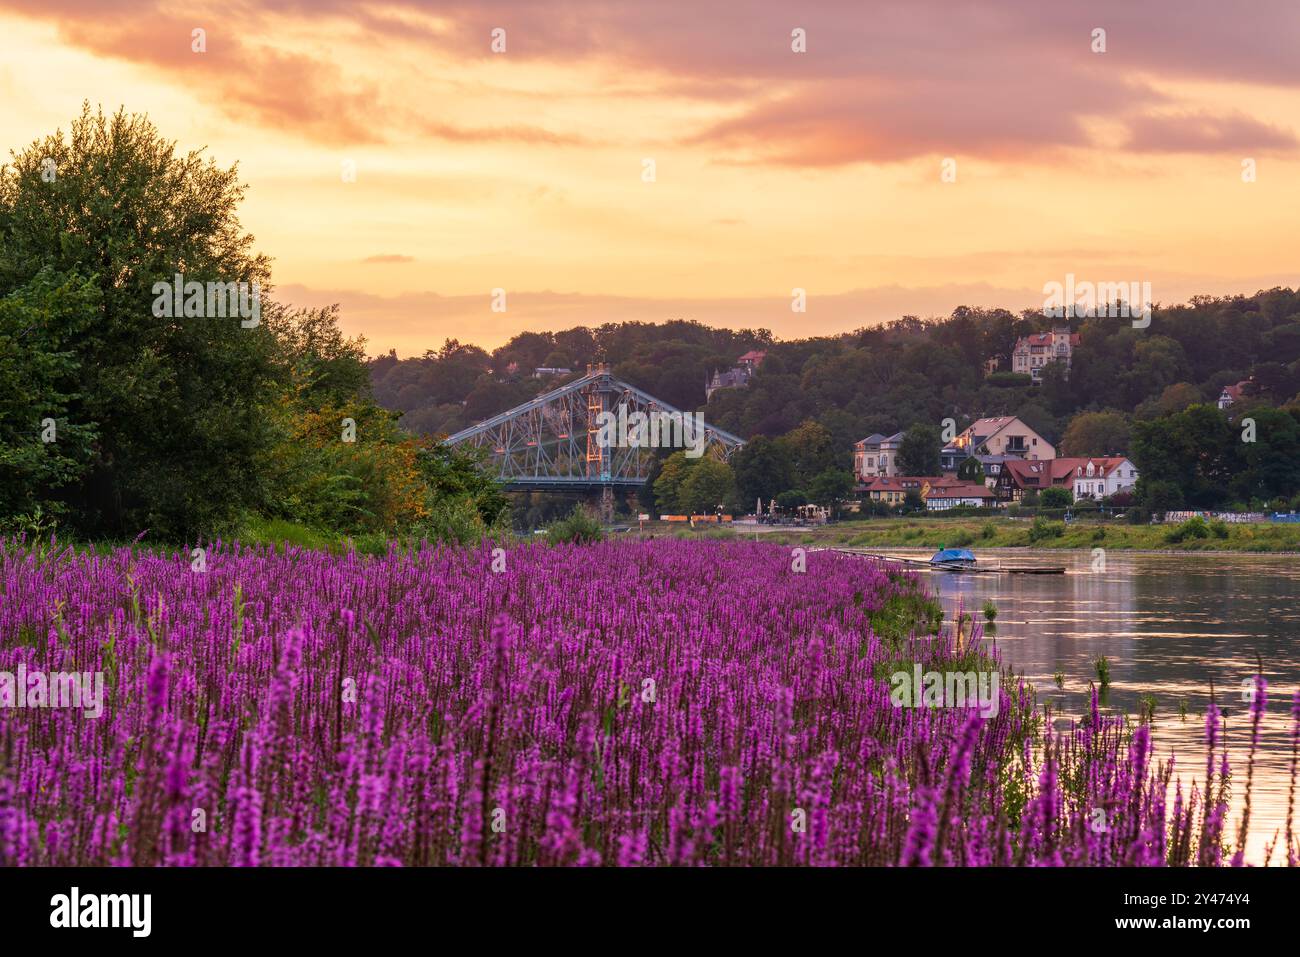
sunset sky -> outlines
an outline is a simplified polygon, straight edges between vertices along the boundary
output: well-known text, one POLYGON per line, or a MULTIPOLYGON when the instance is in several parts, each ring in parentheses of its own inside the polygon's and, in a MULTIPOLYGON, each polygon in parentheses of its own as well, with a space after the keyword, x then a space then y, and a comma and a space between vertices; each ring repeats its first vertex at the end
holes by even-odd
POLYGON ((1063 280, 1150 281, 1156 302, 1298 284, 1300 192, 1300 2, 1276 0, 1239 5, 1218 0, 964 3, 923 0, 877 3, 471 2, 0 0, 0 142, 7 152, 70 123, 83 102, 145 113, 183 150, 204 147, 224 166, 238 162, 249 192, 240 219, 272 260, 277 297, 303 306, 340 302, 345 330, 366 335, 371 353, 418 354, 450 337, 492 348, 518 332, 635 319, 693 318, 712 325, 769 328, 780 337, 838 333, 905 314, 945 315, 959 304, 1041 308, 1044 283, 1063 280), (790 311, 792 288, 807 289, 808 313, 790 311), (492 289, 507 290, 507 312, 490 311, 492 289), (206 30, 206 53, 191 52, 193 29, 206 30), (791 51, 794 29, 806 30, 807 53, 791 51), (1258 181, 1242 182, 1242 160, 1254 159, 1258 181), (505 53, 491 51, 493 28, 505 29, 505 53), (942 181, 944 159, 956 160, 956 182, 942 181), (1106 52, 1093 53, 1094 29, 1105 29, 1106 52), (655 182, 643 181, 644 160, 654 160, 655 182), (342 181, 346 161, 355 162, 356 182, 342 181))

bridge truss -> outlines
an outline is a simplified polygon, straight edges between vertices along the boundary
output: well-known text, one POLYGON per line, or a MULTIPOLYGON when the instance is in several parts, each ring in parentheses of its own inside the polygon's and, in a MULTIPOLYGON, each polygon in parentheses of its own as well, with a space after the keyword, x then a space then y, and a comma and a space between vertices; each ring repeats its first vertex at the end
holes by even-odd
MULTIPOLYGON (((601 491, 610 499, 613 489, 633 490, 646 482, 658 446, 643 447, 632 443, 620 444, 600 440, 601 423, 609 420, 601 414, 606 412, 624 421, 635 413, 644 413, 652 421, 665 416, 688 414, 611 375, 607 365, 589 366, 585 376, 448 437, 445 442, 485 448, 499 478, 512 491, 566 490, 601 491)), ((726 462, 744 443, 738 436, 703 423, 703 452, 726 462)), ((651 442, 659 441, 660 433, 650 429, 651 442)))

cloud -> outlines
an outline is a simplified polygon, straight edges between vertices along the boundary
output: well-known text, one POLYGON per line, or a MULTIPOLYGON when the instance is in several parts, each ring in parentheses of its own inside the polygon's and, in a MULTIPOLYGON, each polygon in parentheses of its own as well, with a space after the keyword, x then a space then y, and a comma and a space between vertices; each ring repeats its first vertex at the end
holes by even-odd
POLYGON ((1200 112, 1177 115, 1142 117, 1131 122, 1126 150, 1142 152, 1212 153, 1223 152, 1247 153, 1292 151, 1300 143, 1294 133, 1278 126, 1262 123, 1240 113, 1226 116, 1217 116, 1200 112))
POLYGON ((407 263, 416 262, 415 258, 407 255, 399 254, 380 254, 369 256, 360 261, 365 264, 390 264, 407 263))
POLYGON ((796 7, 774 0, 747 3, 743 18, 724 5, 576 0, 243 0, 233 6, 206 0, 138 4, 117 0, 11 0, 7 10, 53 23, 70 44, 150 68, 226 112, 268 128, 330 144, 391 142, 412 134, 460 145, 493 142, 538 146, 587 146, 590 134, 574 122, 465 124, 455 118, 457 106, 411 94, 432 83, 449 83, 445 64, 497 68, 466 95, 518 95, 519 69, 540 63, 550 74, 530 95, 563 97, 544 85, 558 77, 623 109, 643 109, 665 98, 683 98, 715 107, 693 112, 678 141, 713 151, 715 161, 816 168, 863 162, 888 163, 930 154, 1054 161, 1080 147, 1108 148, 1111 143, 1089 135, 1097 118, 1128 125, 1130 152, 1215 152, 1253 141, 1260 148, 1294 151, 1295 137, 1268 116, 1216 117, 1190 83, 1256 84, 1300 90, 1300 60, 1292 49, 1300 28, 1300 5, 1291 0, 1257 0, 1246 15, 1215 0, 1094 0, 1085 6, 1018 0, 968 7, 941 0, 885 2, 868 6, 828 1, 796 7), (209 53, 190 54, 188 33, 197 24, 209 29, 209 53), (507 29, 507 54, 491 54, 489 36, 497 26, 507 29), (789 34, 795 25, 807 30, 807 53, 792 53, 789 34), (1107 29, 1107 52, 1091 53, 1092 29, 1107 29))
MULTIPOLYGON (((721 329, 766 328, 782 339, 844 334, 912 314, 924 318, 947 316, 959 306, 1008 309, 1014 313, 1044 307, 1043 289, 970 282, 923 286, 883 285, 838 292, 808 291, 807 313, 792 313, 788 297, 645 297, 594 295, 555 291, 511 292, 508 313, 492 313, 488 295, 446 296, 431 292, 386 296, 352 290, 318 289, 292 283, 277 288, 275 298, 301 308, 341 304, 340 324, 349 335, 365 333, 372 355, 395 349, 400 356, 418 355, 450 338, 492 349, 523 331, 555 331, 580 325, 595 327, 610 321, 662 322, 673 319, 691 319, 721 329)), ((1262 275, 1245 278, 1171 274, 1154 277, 1155 300, 1165 306, 1187 301, 1195 295, 1237 295, 1243 291, 1295 286, 1295 275, 1262 275)))

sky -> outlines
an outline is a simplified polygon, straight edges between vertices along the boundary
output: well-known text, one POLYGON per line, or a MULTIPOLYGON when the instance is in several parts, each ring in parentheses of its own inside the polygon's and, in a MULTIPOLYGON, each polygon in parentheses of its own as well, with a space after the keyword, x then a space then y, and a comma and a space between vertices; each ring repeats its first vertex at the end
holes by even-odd
POLYGON ((276 297, 301 307, 339 303, 344 331, 366 337, 368 352, 418 355, 453 338, 491 348, 524 330, 682 318, 733 328, 767 328, 781 338, 836 334, 906 315, 945 316, 959 305, 1041 309, 1047 282, 1149 282, 1158 304, 1300 283, 1296 239, 1300 192, 1300 2, 1187 0, 804 2, 690 3, 632 0, 346 0, 0 0, 0 156, 68 124, 83 104, 146 113, 180 151, 202 148, 223 166, 237 163, 248 192, 239 219, 272 261, 276 297), (793 309, 794 289, 805 290, 806 312, 793 309))

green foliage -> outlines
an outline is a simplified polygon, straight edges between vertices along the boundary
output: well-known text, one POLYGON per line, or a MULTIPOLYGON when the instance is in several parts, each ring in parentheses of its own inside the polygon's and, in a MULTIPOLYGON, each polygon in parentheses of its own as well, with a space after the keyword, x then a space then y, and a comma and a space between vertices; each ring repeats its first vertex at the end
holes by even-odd
POLYGON ((886 599, 880 608, 870 612, 868 617, 873 633, 895 647, 914 634, 924 635, 937 633, 942 623, 942 607, 938 602, 917 591, 908 591, 892 595, 886 599))
POLYGON ((985 474, 982 463, 975 457, 971 456, 961 462, 957 470, 957 477, 962 481, 980 484, 985 483, 985 474))
POLYGON ((795 508, 809 503, 808 497, 802 490, 796 489, 781 492, 776 499, 778 507, 786 510, 795 508))
POLYGON ((735 475, 738 496, 743 506, 748 507, 760 498, 767 502, 795 486, 793 455, 789 443, 758 435, 732 456, 731 464, 735 475))
POLYGON ((917 422, 907 430, 901 442, 898 454, 898 467, 902 475, 923 476, 939 475, 939 455, 942 443, 938 429, 917 422))
POLYGON ((38 494, 52 494, 78 533, 132 536, 147 528, 153 538, 178 539, 230 525, 243 510, 256 505, 260 491, 255 462, 271 441, 265 410, 274 390, 274 338, 266 327, 243 328, 238 318, 155 318, 153 284, 183 273, 186 280, 267 283, 269 261, 255 253, 234 212, 243 194, 235 169, 221 169, 195 152, 180 156, 146 118, 121 112, 109 118, 86 107, 69 129, 34 142, 0 172, 0 296, 10 299, 18 290, 28 309, 53 309, 54 327, 34 351, 43 357, 24 397, 31 418, 48 403, 63 409, 69 442, 55 475, 42 476, 38 494), (45 159, 53 160, 58 176, 49 183, 41 176, 45 159))
POLYGON ((1062 508, 1069 507, 1073 502, 1073 496, 1069 488, 1062 486, 1053 486, 1042 490, 1040 497, 1040 505, 1045 508, 1062 508))
POLYGON ((1167 542, 1176 544, 1191 539, 1207 539, 1211 533, 1210 527, 1202 517, 1194 516, 1177 526, 1166 531, 1165 538, 1167 542))
MULTIPOLYGON (((170 287, 177 273, 187 282, 241 283, 269 289, 269 260, 255 252, 235 213, 244 193, 236 169, 221 169, 195 152, 179 155, 144 116, 94 113, 87 106, 69 129, 34 142, 0 170, 0 528, 30 531, 64 524, 76 536, 128 539, 146 531, 153 542, 191 541, 277 521, 266 534, 304 528, 303 536, 370 535, 366 545, 421 526, 461 542, 499 527, 508 503, 478 462, 416 440, 372 400, 363 340, 348 340, 338 328, 338 309, 293 310, 260 295, 260 315, 167 315, 170 287), (355 422, 356 442, 344 438, 343 418, 355 422), (55 162, 56 177, 43 177, 47 157, 55 162)), ((448 358, 463 351, 449 343, 448 358)))
POLYGON ((1119 452, 1126 452, 1130 445, 1130 429, 1128 415, 1115 411, 1084 412, 1077 415, 1071 420, 1060 442, 1060 454, 1064 456, 1104 456, 1119 452))
POLYGON ((1039 515, 1034 520, 1028 532, 1028 539, 1031 544, 1035 544, 1055 538, 1061 537, 1065 531, 1064 523, 1050 521, 1039 515))
POLYGON ((53 522, 65 509, 62 492, 84 479, 92 464, 98 428, 71 414, 82 398, 79 385, 81 361, 74 348, 77 340, 94 320, 98 291, 93 283, 73 278, 58 279, 48 267, 22 286, 0 299, 0 522, 4 516, 24 517, 10 525, 23 526, 53 522))
POLYGON ((808 497, 815 504, 837 510, 842 502, 851 496, 854 484, 854 477, 850 471, 831 468, 814 477, 807 487, 808 497))
POLYGON ((676 514, 684 510, 681 495, 681 489, 695 461, 687 458, 684 451, 676 451, 662 463, 658 476, 654 482, 654 490, 655 500, 660 512, 666 514, 676 514))
POLYGON ((552 525, 547 531, 547 539, 550 544, 573 543, 584 544, 600 540, 603 536, 603 530, 598 520, 589 510, 579 506, 574 509, 568 517, 552 525))
POLYGON ((727 464, 711 457, 705 456, 698 459, 682 483, 679 494, 681 503, 689 514, 713 514, 720 508, 725 510, 731 507, 735 497, 735 480, 731 469, 727 464))

